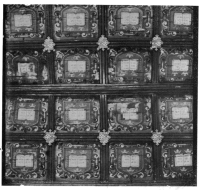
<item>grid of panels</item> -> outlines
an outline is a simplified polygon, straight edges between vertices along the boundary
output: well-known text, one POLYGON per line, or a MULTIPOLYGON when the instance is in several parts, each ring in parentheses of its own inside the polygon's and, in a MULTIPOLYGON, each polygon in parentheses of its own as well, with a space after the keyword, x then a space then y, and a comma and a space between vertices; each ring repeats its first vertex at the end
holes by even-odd
MULTIPOLYGON (((197 53, 197 43, 192 40, 190 31, 179 32, 181 27, 173 29, 173 25, 169 25, 169 30, 174 30, 173 35, 168 32, 166 28, 161 29, 159 23, 166 18, 164 7, 155 7, 123 6, 119 7, 109 6, 50 6, 44 5, 42 9, 35 6, 28 8, 32 10, 38 10, 41 21, 45 14, 45 36, 49 36, 55 43, 55 52, 43 53, 41 47, 43 40, 35 40, 34 47, 28 41, 28 36, 19 39, 24 42, 7 41, 6 66, 7 71, 6 80, 7 85, 6 89, 5 124, 5 138, 7 150, 4 161, 5 184, 31 183, 48 184, 98 184, 105 185, 112 184, 135 185, 143 184, 148 185, 166 185, 170 184, 189 185, 195 184, 196 169, 192 167, 196 159, 196 148, 194 144, 196 138, 192 136, 196 129, 196 121, 194 104, 197 100, 192 88, 196 87, 197 53), (164 43, 161 51, 150 50, 150 42, 156 34, 160 35, 164 43), (56 130, 57 139, 51 146, 47 146, 43 138, 45 130, 56 130), (110 50, 97 50, 97 41, 101 35, 107 36, 110 50), (163 139, 159 146, 153 143, 151 136, 156 129, 159 131, 163 130, 163 139), (98 140, 99 131, 110 131, 109 136, 111 137, 106 145, 102 145, 98 140), (35 149, 42 150, 44 154, 38 154, 35 149), (64 23, 60 22, 59 15, 63 16, 64 23), (71 27, 71 18, 76 23, 71 27), (83 29, 76 27, 79 25, 85 25, 83 29), (27 49, 23 48, 26 43, 27 49)), ((191 14, 193 30, 193 38, 197 39, 197 11, 196 7, 187 7, 184 11, 187 15, 183 16, 175 15, 179 25, 187 25, 182 19, 187 16, 188 25, 191 14)), ((29 13, 24 6, 13 8, 19 11, 27 11, 25 15, 29 13)), ((169 7, 171 13, 175 12, 176 7, 169 7)), ((7 10, 12 12, 13 6, 7 10)), ((178 6, 177 11, 182 10, 178 6)))

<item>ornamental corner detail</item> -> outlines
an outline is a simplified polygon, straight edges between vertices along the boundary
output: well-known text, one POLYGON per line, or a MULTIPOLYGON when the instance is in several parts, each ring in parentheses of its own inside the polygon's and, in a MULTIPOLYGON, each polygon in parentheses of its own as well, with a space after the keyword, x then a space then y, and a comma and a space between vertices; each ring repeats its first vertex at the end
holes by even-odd
POLYGON ((104 129, 101 133, 100 131, 99 134, 98 138, 102 144, 102 145, 106 145, 107 142, 108 144, 108 142, 111 137, 109 135, 110 131, 106 132, 105 131, 104 129))
POLYGON ((151 131, 152 134, 151 138, 156 145, 158 146, 161 142, 164 137, 162 135, 163 132, 161 131, 162 132, 158 132, 157 128, 155 132, 151 131))

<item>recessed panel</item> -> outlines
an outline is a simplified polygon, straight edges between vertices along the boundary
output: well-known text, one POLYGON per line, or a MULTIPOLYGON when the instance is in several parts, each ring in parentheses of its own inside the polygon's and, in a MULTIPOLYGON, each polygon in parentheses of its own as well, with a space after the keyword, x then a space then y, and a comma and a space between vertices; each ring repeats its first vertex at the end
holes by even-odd
POLYGON ((152 34, 152 8, 149 6, 123 6, 121 5, 119 6, 112 5, 108 7, 109 14, 108 29, 108 33, 109 37, 126 38, 150 37, 152 34))
POLYGON ((57 5, 53 7, 54 31, 54 35, 57 41, 58 40, 63 40, 80 39, 97 38, 98 36, 98 10, 97 6, 88 5, 57 5))
POLYGON ((12 98, 7 98, 6 103, 6 131, 9 132, 26 132, 24 133, 31 132, 41 132, 45 130, 48 124, 48 100, 45 98, 34 98, 28 97, 24 98, 20 97, 16 98, 14 97, 10 97, 12 98))
POLYGON ((46 177, 47 161, 47 157, 46 153, 47 149, 47 146, 41 143, 40 144, 36 143, 28 142, 24 143, 20 142, 7 142, 6 145, 6 171, 5 175, 7 179, 11 179, 32 180, 44 180, 46 177))
POLYGON ((125 84, 126 83, 135 84, 142 83, 146 83, 151 81, 151 64, 150 55, 148 51, 144 49, 140 50, 136 50, 123 48, 119 50, 113 49, 111 49, 109 55, 109 62, 108 75, 109 83, 121 83, 125 84))
POLYGON ((162 146, 162 177, 165 179, 180 179, 184 178, 185 179, 192 178, 193 176, 193 145, 189 143, 164 143, 162 146))
POLYGON ((35 51, 24 52, 16 51, 10 51, 6 53, 6 65, 7 73, 6 79, 9 84, 14 84, 12 85, 19 84, 41 84, 48 83, 49 75, 47 64, 46 56, 42 55, 41 52, 35 51))
POLYGON ((75 144, 65 143, 66 142, 57 144, 56 149, 56 180, 62 180, 71 182, 74 181, 98 181, 100 176, 100 146, 95 144, 90 144, 84 145, 80 143, 79 145, 75 144))
POLYGON ((151 112, 151 98, 149 97, 117 97, 112 96, 108 98, 108 112, 109 130, 116 133, 117 132, 135 133, 140 132, 138 133, 145 132, 150 132, 151 128, 151 123, 152 119, 151 112))
POLYGON ((192 68, 193 60, 192 55, 193 57, 193 53, 192 49, 179 49, 175 48, 177 49, 162 49, 159 59, 159 80, 162 82, 179 82, 190 81, 192 78, 192 68))
POLYGON ((163 37, 169 37, 173 38, 180 37, 185 37, 192 38, 193 36, 193 7, 189 6, 185 7, 186 6, 179 7, 181 6, 162 6, 161 9, 161 21, 162 19, 161 32, 163 37))
POLYGON ((100 62, 97 51, 96 50, 80 49, 68 49, 64 51, 57 51, 56 54, 56 58, 55 62, 56 68, 56 82, 59 83, 69 83, 67 84, 74 83, 99 83, 100 63, 100 62))
POLYGON ((142 181, 151 180, 153 175, 152 166, 152 148, 151 146, 146 144, 144 145, 137 144, 132 145, 128 145, 121 143, 119 144, 111 144, 109 147, 110 161, 109 178, 111 181, 124 182, 132 182, 132 180, 137 181, 142 181))
POLYGON ((56 129, 60 132, 97 132, 98 129, 99 131, 99 113, 100 115, 99 106, 99 100, 96 98, 89 97, 85 98, 77 97, 71 97, 63 98, 61 97, 56 99, 56 129))
POLYGON ((5 36, 7 41, 21 41, 25 40, 29 41, 34 40, 40 40, 44 39, 45 35, 45 6, 39 5, 25 5, 27 6, 21 5, 7 5, 6 8, 6 24, 5 31, 6 35, 5 36))
POLYGON ((159 99, 159 120, 161 124, 161 127, 164 132, 188 132, 192 132, 193 128, 193 109, 192 96, 187 96, 189 95, 182 97, 163 97, 159 99))

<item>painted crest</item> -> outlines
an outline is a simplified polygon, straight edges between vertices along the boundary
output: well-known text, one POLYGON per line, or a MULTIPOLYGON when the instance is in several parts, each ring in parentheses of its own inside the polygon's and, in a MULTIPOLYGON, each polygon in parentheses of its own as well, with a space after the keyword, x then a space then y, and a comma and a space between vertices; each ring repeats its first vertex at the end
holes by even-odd
POLYGON ((101 36, 98 41, 97 43, 98 45, 97 51, 98 50, 102 49, 104 51, 105 48, 109 49, 108 46, 108 45, 110 42, 109 43, 106 37, 103 36, 105 35, 101 35, 101 36))
POLYGON ((45 136, 43 137, 46 141, 48 144, 48 145, 52 145, 52 144, 55 140, 57 137, 55 136, 56 130, 52 131, 50 128, 49 132, 45 131, 43 132, 45 132, 45 136))
POLYGON ((44 47, 43 51, 46 52, 44 51, 48 51, 50 54, 50 51, 55 51, 54 47, 55 45, 55 44, 52 39, 49 38, 51 37, 47 37, 47 38, 44 42, 44 44, 42 44, 44 47))
POLYGON ((155 49, 157 52, 158 48, 161 48, 161 46, 163 43, 163 42, 159 36, 157 34, 152 40, 152 42, 150 42, 152 45, 153 46, 149 49, 155 49))
POLYGON ((103 132, 99 132, 99 134, 98 138, 102 144, 102 145, 106 145, 107 142, 108 144, 108 142, 111 137, 109 135, 110 131, 107 132, 106 133, 104 129, 103 132))
POLYGON ((162 132, 158 132, 157 128, 155 132, 151 131, 152 135, 151 139, 152 139, 154 143, 158 146, 161 142, 164 137, 160 134, 164 133, 161 131, 162 132))

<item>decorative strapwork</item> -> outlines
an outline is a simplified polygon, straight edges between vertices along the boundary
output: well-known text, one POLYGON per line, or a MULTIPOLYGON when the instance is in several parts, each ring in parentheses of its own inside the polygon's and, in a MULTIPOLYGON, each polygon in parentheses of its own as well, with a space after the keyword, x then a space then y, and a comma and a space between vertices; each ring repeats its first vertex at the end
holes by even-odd
POLYGON ((151 138, 156 145, 158 146, 161 142, 164 137, 162 135, 163 132, 161 131, 162 132, 158 132, 157 128, 155 132, 151 131, 152 134, 151 138))
POLYGON ((155 49, 157 51, 159 49, 161 49, 161 44, 162 46, 163 42, 159 36, 160 35, 155 35, 155 38, 154 36, 151 42, 150 42, 152 45, 153 46, 149 49, 155 49))
POLYGON ((5 159, 6 164, 5 167, 5 177, 8 179, 12 179, 12 182, 20 183, 20 180, 44 180, 46 179, 47 161, 47 157, 46 153, 47 151, 47 147, 45 143, 28 142, 24 143, 20 142, 7 142, 6 144, 5 159))
POLYGON ((44 42, 44 44, 42 44, 44 47, 43 51, 46 52, 44 51, 48 51, 49 54, 51 51, 55 51, 54 47, 55 45, 55 44, 52 39, 49 38, 51 37, 47 37, 47 38, 44 42))
POLYGON ((166 49, 161 48, 161 53, 159 59, 159 80, 162 82, 174 82, 185 81, 189 81, 193 78, 192 74, 193 58, 193 51, 192 49, 184 48, 172 48, 174 49, 164 48, 166 49))
POLYGON ((6 9, 5 10, 6 14, 5 21, 5 36, 6 40, 11 41, 21 41, 26 40, 24 41, 42 40, 45 36, 45 5, 27 5, 29 6, 23 5, 5 5, 6 9))
POLYGON ((159 119, 161 127, 161 130, 168 133, 182 133, 193 132, 193 97, 190 95, 186 95, 184 96, 178 96, 180 97, 175 96, 171 97, 172 96, 166 97, 160 97, 159 101, 159 119))
POLYGON ((115 144, 111 143, 109 147, 109 156, 110 156, 109 160, 110 166, 109 171, 109 178, 111 181, 122 182, 129 182, 131 183, 136 180, 142 182, 140 181, 146 182, 147 180, 151 180, 153 179, 153 175, 152 154, 152 146, 147 144, 133 144, 129 145, 123 144, 115 144))
POLYGON ((76 83, 74 84, 81 83, 87 83, 85 84, 92 83, 99 83, 100 63, 100 58, 98 53, 96 49, 79 48, 67 48, 63 50, 56 51, 55 65, 56 77, 56 82, 59 83, 69 83, 67 84, 76 83))
POLYGON ((108 98, 108 114, 109 130, 114 133, 122 133, 120 132, 127 133, 137 133, 146 132, 150 133, 151 131, 152 116, 151 113, 151 98, 149 97, 117 97, 111 96, 113 97, 108 98))
POLYGON ((56 40, 62 40, 81 39, 90 39, 97 38, 98 36, 98 6, 94 5, 53 5, 53 14, 54 32, 54 36, 56 40))
POLYGON ((161 161, 162 169, 162 175, 164 179, 184 179, 184 180, 193 178, 194 177, 193 170, 193 145, 189 143, 163 143, 162 148, 162 157, 161 161))
POLYGON ((98 144, 81 144, 75 145, 77 144, 70 144, 65 142, 61 142, 57 144, 56 149, 56 180, 61 181, 66 181, 71 183, 73 181, 98 181, 100 178, 100 145, 98 144))
POLYGON ((47 128, 48 122, 48 99, 44 98, 33 98, 29 97, 29 98, 26 97, 22 98, 20 97, 18 98, 11 97, 6 99, 6 132, 23 132, 25 133, 42 132, 47 128))
POLYGON ((153 18, 152 7, 150 6, 138 6, 128 5, 130 6, 122 5, 111 5, 109 6, 108 7, 108 19, 109 17, 108 26, 108 33, 109 37, 122 38, 136 38, 151 37, 152 33, 152 24, 153 18))
POLYGON ((68 97, 58 97, 56 100, 56 111, 55 115, 56 123, 56 128, 57 132, 76 133, 86 133, 93 132, 97 133, 99 129, 100 119, 99 120, 100 108, 99 101, 98 97, 94 97, 84 96, 86 97, 79 96, 73 97, 75 96, 72 96, 68 97))
POLYGON ((9 84, 44 84, 48 83, 48 79, 49 77, 47 65, 46 55, 44 55, 42 51, 7 51, 6 54, 6 71, 7 69, 6 75, 7 73, 6 79, 9 84))
POLYGON ((56 130, 52 131, 50 128, 49 132, 45 131, 44 130, 45 136, 43 137, 46 141, 46 142, 49 146, 53 144, 51 143, 55 143, 54 142, 57 137, 55 134, 56 132, 56 130))
POLYGON ((185 37, 193 38, 193 7, 191 6, 161 6, 161 31, 162 37, 172 38, 185 37))
POLYGON ((106 145, 107 142, 108 144, 108 142, 111 137, 109 135, 110 131, 108 131, 106 132, 104 128, 102 132, 99 131, 99 135, 98 138, 102 144, 102 145, 106 145))
POLYGON ((149 49, 143 48, 122 47, 117 47, 119 48, 110 49, 109 54, 109 60, 108 65, 109 63, 108 73, 108 77, 109 83, 125 84, 128 83, 132 84, 147 83, 151 82, 151 53, 149 49))
POLYGON ((98 41, 97 43, 98 45, 97 51, 98 50, 102 49, 104 52, 104 49, 109 49, 108 46, 109 42, 110 43, 104 35, 101 35, 101 36, 98 41))

